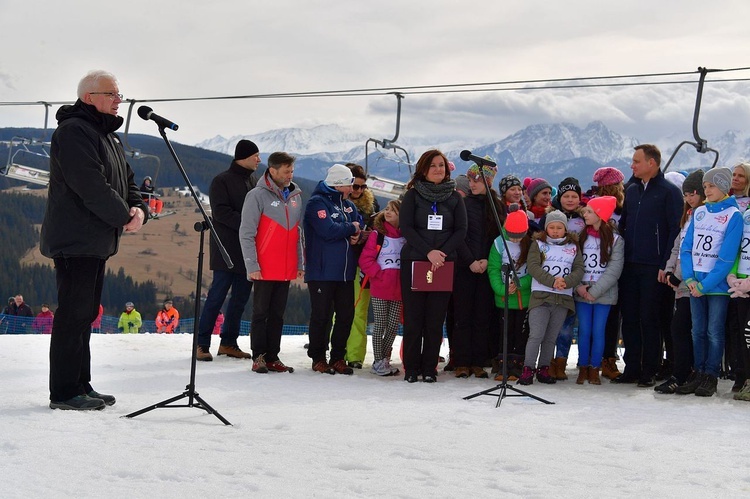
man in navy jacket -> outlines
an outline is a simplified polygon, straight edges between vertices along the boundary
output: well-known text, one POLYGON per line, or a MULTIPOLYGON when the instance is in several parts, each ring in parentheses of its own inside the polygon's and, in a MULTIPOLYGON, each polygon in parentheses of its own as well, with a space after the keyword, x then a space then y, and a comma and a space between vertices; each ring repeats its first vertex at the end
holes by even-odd
POLYGON ((664 269, 675 239, 678 235, 683 202, 680 189, 667 181, 660 169, 661 153, 656 146, 649 144, 635 146, 631 168, 636 181, 627 188, 620 225, 620 230, 625 242, 625 264, 620 283, 620 297, 622 319, 622 334, 625 345, 624 359, 626 366, 623 374, 614 379, 614 383, 636 383, 643 388, 653 386, 655 376, 661 362, 662 351, 659 300, 660 287, 667 281, 664 269))
POLYGON ((352 374, 353 370, 345 363, 346 345, 354 316, 354 294, 353 283, 357 266, 353 248, 360 236, 360 226, 356 207, 348 198, 352 191, 353 174, 345 165, 335 164, 328 169, 326 179, 318 184, 306 206, 304 217, 304 228, 306 264, 305 280, 310 294, 311 309, 308 356, 312 359, 313 370, 323 373, 352 374), (330 325, 335 311, 336 319, 330 339, 331 345, 330 362, 326 362, 330 325))

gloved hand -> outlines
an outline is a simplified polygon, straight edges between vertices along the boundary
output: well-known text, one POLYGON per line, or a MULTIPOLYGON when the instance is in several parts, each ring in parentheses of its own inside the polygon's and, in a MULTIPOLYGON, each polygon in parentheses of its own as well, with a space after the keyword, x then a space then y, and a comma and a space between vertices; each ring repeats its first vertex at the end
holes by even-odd
POLYGON ((131 322, 128 322, 128 326, 131 330, 134 326, 135 325, 131 322))

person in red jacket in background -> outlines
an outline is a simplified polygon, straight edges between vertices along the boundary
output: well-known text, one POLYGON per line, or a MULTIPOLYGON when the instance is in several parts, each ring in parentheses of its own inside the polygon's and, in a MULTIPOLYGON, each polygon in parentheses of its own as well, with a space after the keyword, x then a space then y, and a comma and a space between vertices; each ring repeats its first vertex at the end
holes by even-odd
POLYGON ((176 330, 179 324, 179 313, 176 308, 173 307, 173 303, 171 299, 166 299, 163 303, 163 309, 159 311, 156 317, 155 322, 157 330, 157 333, 173 334, 176 330))
POLYGON ((101 303, 99 306, 99 310, 98 314, 96 318, 91 324, 91 329, 92 333, 97 333, 95 334, 101 333, 101 325, 103 313, 103 307, 101 303))
POLYGON ((223 312, 219 311, 218 315, 217 316, 212 334, 215 335, 220 335, 221 333, 222 326, 225 320, 223 312))
POLYGON ((36 333, 47 334, 51 334, 52 330, 52 326, 54 315, 50 309, 48 304, 45 303, 41 305, 41 311, 35 318, 32 324, 32 330, 36 333))

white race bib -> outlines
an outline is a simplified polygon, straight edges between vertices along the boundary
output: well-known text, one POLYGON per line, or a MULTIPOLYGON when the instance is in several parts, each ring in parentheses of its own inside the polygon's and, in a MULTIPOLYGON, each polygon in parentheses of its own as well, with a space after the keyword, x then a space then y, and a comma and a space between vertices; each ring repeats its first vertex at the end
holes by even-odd
POLYGON ((702 272, 710 272, 715 266, 726 231, 729 221, 734 213, 738 212, 737 207, 729 207, 717 213, 710 213, 705 206, 700 206, 695 211, 693 218, 694 225, 692 247, 692 261, 694 270, 702 272))
MULTIPOLYGON (((542 267, 544 271, 555 277, 565 277, 570 274, 577 251, 577 246, 572 243, 561 245, 551 244, 541 241, 536 241, 542 255, 542 267)), ((544 285, 532 278, 532 291, 543 291, 572 296, 572 288, 568 288, 563 290, 558 290, 544 285)))

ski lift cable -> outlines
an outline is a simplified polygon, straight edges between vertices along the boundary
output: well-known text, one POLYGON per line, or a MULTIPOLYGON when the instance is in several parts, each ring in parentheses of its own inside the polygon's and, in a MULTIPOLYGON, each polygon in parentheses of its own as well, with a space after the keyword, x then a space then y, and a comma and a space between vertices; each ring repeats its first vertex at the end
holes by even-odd
MULTIPOLYGON (((268 94, 250 94, 246 95, 170 98, 126 99, 138 102, 181 102, 207 100, 225 100, 248 99, 319 97, 373 96, 396 91, 405 94, 413 94, 419 91, 423 93, 472 92, 468 87, 478 87, 538 84, 543 83, 556 83, 582 81, 596 81, 616 79, 651 78, 682 76, 697 73, 694 71, 650 73, 623 75, 613 75, 519 80, 423 85, 396 87, 384 87, 296 92, 288 92, 268 94), (451 88, 455 90, 439 90, 451 88)), ((572 85, 528 87, 515 87, 508 90, 520 90, 562 88, 594 88, 598 87, 693 83, 687 81, 680 80, 663 82, 625 82, 613 84, 598 83, 572 85)), ((0 102, 0 106, 23 105, 59 105, 73 103, 68 101, 0 102)), ((750 66, 724 69, 711 69, 710 72, 730 72, 750 70, 750 66)), ((746 77, 714 81, 749 81, 746 77)), ((503 89, 493 88, 482 91, 499 91, 503 89)))

